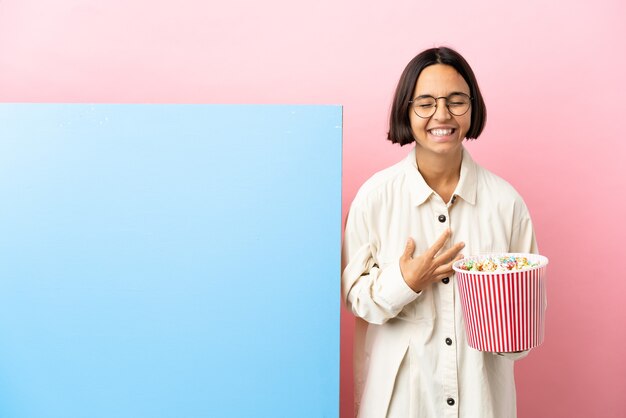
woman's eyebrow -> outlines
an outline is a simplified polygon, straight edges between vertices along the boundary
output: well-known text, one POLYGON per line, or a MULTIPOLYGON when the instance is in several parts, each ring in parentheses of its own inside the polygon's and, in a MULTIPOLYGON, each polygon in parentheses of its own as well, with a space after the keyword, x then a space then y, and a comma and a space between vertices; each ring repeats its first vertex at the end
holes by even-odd
MULTIPOLYGON (((464 94, 469 96, 469 93, 467 93, 460 91, 454 91, 445 96, 438 96, 441 97, 447 97, 451 95, 458 94, 464 94)), ((426 98, 431 97, 436 98, 436 96, 429 94, 421 94, 423 95, 416 96, 415 99, 426 98)))

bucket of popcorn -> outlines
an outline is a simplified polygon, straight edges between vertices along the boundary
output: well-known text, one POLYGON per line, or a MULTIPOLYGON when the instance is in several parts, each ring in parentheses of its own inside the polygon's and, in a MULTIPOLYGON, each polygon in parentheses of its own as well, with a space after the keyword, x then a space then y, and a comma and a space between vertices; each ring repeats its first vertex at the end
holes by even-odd
POLYGON ((511 352, 528 350, 541 344, 544 338, 545 311, 546 305, 546 268, 549 260, 542 255, 515 253, 503 253, 468 257, 453 263, 460 297, 468 343, 470 347, 481 351, 496 352, 511 352))

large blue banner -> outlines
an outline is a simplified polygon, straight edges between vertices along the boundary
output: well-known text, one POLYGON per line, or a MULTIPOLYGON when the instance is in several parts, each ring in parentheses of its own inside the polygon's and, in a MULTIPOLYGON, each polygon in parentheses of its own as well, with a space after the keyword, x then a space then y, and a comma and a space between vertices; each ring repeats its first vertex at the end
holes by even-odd
POLYGON ((0 104, 0 418, 52 418, 337 417, 339 401, 339 344, 341 201, 341 106, 0 104))

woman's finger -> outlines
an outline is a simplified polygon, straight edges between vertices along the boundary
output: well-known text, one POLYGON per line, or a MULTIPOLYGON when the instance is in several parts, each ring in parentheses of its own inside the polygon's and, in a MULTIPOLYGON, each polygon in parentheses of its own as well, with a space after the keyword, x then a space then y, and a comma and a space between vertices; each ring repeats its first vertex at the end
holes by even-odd
POLYGON ((465 247, 465 243, 463 242, 458 242, 442 253, 440 256, 444 261, 445 262, 457 257, 459 255, 461 250, 465 247))
POLYGON ((438 256, 436 260, 439 265, 443 265, 456 257, 460 251, 464 248, 465 244, 463 242, 459 242, 443 252, 438 256))
POLYGON ((444 264, 435 269, 435 274, 439 275, 443 274, 444 276, 445 277, 454 273, 453 266, 453 264, 457 261, 462 259, 464 255, 460 254, 459 253, 456 257, 447 263, 444 264))
POLYGON ((448 278, 452 276, 452 273, 448 272, 445 272, 434 276, 434 282, 438 282, 444 279, 444 278, 448 278))
POLYGON ((448 239, 451 233, 450 229, 446 229, 444 232, 426 252, 427 257, 433 259, 436 255, 443 247, 448 239))

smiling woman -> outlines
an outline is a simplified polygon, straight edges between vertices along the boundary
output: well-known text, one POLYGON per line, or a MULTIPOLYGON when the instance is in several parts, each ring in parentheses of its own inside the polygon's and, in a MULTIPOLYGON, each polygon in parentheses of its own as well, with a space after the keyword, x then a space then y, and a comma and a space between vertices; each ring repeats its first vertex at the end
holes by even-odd
MULTIPOLYGON (((450 83, 449 87, 457 86, 458 90, 447 93, 458 93, 469 96, 464 99, 469 99, 471 108, 470 128, 466 133, 466 139, 476 139, 481 133, 485 125, 487 112, 475 75, 466 60, 452 49, 442 47, 428 50, 412 59, 408 64, 402 74, 399 81, 392 106, 388 139, 401 145, 412 143, 415 139, 412 132, 410 118, 412 114, 409 108, 425 104, 417 99, 429 96, 435 103, 431 105, 428 112, 415 112, 427 119, 434 114, 443 95, 439 95, 426 91, 430 88, 441 88, 439 81, 450 83)), ((463 112, 457 112, 447 99, 446 106, 452 115, 463 116, 463 112)))
POLYGON ((422 52, 409 63, 401 76, 392 107, 388 139, 401 145, 415 143, 414 148, 403 161, 376 174, 361 187, 350 208, 345 230, 342 283, 345 302, 355 315, 365 320, 365 327, 357 327, 355 343, 355 395, 359 417, 434 418, 443 416, 495 418, 516 416, 513 362, 529 353, 494 353, 477 351, 468 346, 463 324, 461 305, 452 264, 461 257, 461 249, 472 255, 488 252, 513 252, 536 253, 537 247, 529 213, 522 199, 507 182, 476 164, 463 146, 463 139, 478 138, 485 126, 486 110, 474 73, 462 56, 449 48, 434 48, 422 52))
POLYGON ((460 157, 462 148, 462 142, 469 130, 471 113, 469 101, 469 86, 453 67, 441 64, 437 64, 425 68, 421 73, 416 84, 412 109, 409 113, 411 128, 416 141, 420 148, 420 157, 426 157, 429 152, 439 153, 454 152, 460 157), (443 101, 446 105, 437 105, 443 101))

